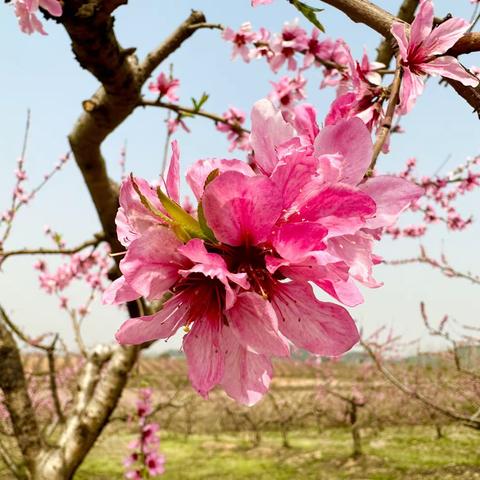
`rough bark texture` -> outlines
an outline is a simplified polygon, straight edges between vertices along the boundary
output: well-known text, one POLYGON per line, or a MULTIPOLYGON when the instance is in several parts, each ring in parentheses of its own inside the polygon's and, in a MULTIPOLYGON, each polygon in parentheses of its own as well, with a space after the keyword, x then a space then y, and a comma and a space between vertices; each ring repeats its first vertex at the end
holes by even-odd
POLYGON ((35 415, 30 398, 28 394, 27 385, 18 347, 11 333, 6 326, 3 320, 4 314, 3 310, 0 310, 0 357, 1 361, 0 374, 0 387, 4 394, 4 403, 10 415, 12 425, 15 437, 28 469, 33 472, 36 457, 42 447, 40 435, 35 415))
MULTIPOLYGON (((92 97, 83 103, 84 110, 70 134, 69 139, 76 162, 83 176, 95 207, 107 241, 114 252, 122 248, 117 241, 115 229, 115 217, 118 206, 118 187, 108 176, 106 164, 101 152, 101 144, 109 134, 129 116, 140 103, 142 86, 156 67, 178 48, 199 28, 204 28, 205 16, 195 10, 166 40, 147 56, 143 63, 139 63, 134 53, 135 49, 123 49, 116 39, 112 12, 127 0, 70 0, 64 3, 64 13, 60 19, 72 41, 72 50, 80 65, 91 73, 100 81, 101 85, 92 97)), ((71 479, 107 423, 118 402, 141 347, 100 346, 88 354, 86 363, 78 383, 75 408, 64 424, 57 442, 52 446, 43 446, 28 393, 18 350, 9 331, 0 323, 0 386, 5 394, 6 402, 24 460, 34 480, 62 480, 71 479)), ((136 302, 128 304, 130 316, 139 316, 140 312, 136 302)))

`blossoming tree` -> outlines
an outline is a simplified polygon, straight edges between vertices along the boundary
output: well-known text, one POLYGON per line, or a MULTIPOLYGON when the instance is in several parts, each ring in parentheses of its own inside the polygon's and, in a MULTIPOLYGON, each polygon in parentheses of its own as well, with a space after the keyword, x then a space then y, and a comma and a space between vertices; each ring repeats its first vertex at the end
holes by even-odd
MULTIPOLYGON (((20 462, 2 447, 0 455, 15 476, 39 479, 71 479, 111 417, 141 350, 181 330, 191 386, 204 398, 219 385, 233 400, 252 406, 267 392, 273 373, 271 357, 289 357, 292 345, 317 355, 339 357, 359 341, 358 329, 348 309, 364 301, 357 284, 372 288, 380 286, 373 276, 374 266, 382 261, 372 250, 385 231, 395 236, 403 233, 394 226, 401 213, 410 207, 419 211, 425 189, 433 202, 443 203, 444 184, 414 181, 410 170, 382 176, 375 170, 381 153, 388 153, 391 134, 400 131, 399 118, 411 112, 428 76, 440 75, 478 113, 480 108, 478 71, 465 69, 457 57, 480 49, 480 36, 469 22, 455 18, 435 19, 431 0, 404 0, 397 16, 363 0, 323 0, 327 4, 384 36, 374 62, 365 55, 356 61, 345 41, 322 36, 317 9, 297 0, 288 2, 314 26, 311 35, 296 22, 286 24, 278 35, 262 28, 256 33, 247 21, 237 30, 208 22, 202 12, 195 11, 141 61, 133 49, 122 49, 115 35, 113 13, 125 0, 13 0, 22 33, 46 35, 40 16, 54 21, 69 34, 75 59, 101 83, 96 92, 83 103, 83 111, 68 137, 72 153, 96 208, 102 232, 79 246, 67 249, 60 235, 47 229, 57 248, 8 250, 6 244, 17 211, 39 191, 25 192, 24 153, 19 160, 11 206, 3 216, 4 233, 0 251, 2 264, 19 255, 61 255, 68 261, 53 273, 43 259, 36 264, 43 290, 56 296, 71 318, 82 362, 77 377, 77 393, 66 414, 59 398, 54 353, 60 339, 33 339, 20 330, 3 309, 0 321, 0 388, 21 456, 20 462), (169 166, 154 185, 133 173, 125 175, 119 188, 109 177, 100 147, 106 138, 139 107, 168 109, 167 146, 179 126, 188 131, 192 117, 200 116, 212 120, 234 148, 247 152, 245 162, 231 157, 199 160, 185 173, 196 202, 183 201, 180 194, 180 145, 172 140, 169 166), (248 62, 254 59, 267 62, 274 73, 284 68, 295 75, 275 81, 269 98, 259 100, 252 106, 250 130, 245 127, 246 115, 234 106, 221 115, 204 110, 208 95, 193 100, 191 107, 180 105, 176 93, 180 80, 163 68, 169 56, 200 29, 221 30, 223 39, 233 45, 233 54, 248 62), (106 304, 126 304, 130 317, 116 333, 117 344, 88 348, 82 341, 80 325, 90 303, 74 309, 63 292, 74 279, 88 283, 93 295, 101 293, 106 304), (58 423, 54 429, 41 429, 16 338, 48 354, 50 387, 58 423), (318 69, 322 87, 336 88, 336 94, 325 119, 319 119, 315 107, 305 102, 305 70, 318 69), (141 93, 144 86, 157 98, 150 100, 141 93), (320 290, 331 298, 327 302, 316 298, 320 290), (163 70, 155 79, 150 79, 160 65, 163 70)), ((163 457, 157 456, 155 428, 144 433, 146 413, 138 414, 141 440, 133 445, 127 468, 141 458, 141 466, 131 471, 132 479, 144 469, 155 475, 163 472, 163 457)), ((478 185, 478 176, 467 165, 460 173, 468 171, 470 185, 478 185)), ((253 6, 272 2, 256 0, 253 6)))

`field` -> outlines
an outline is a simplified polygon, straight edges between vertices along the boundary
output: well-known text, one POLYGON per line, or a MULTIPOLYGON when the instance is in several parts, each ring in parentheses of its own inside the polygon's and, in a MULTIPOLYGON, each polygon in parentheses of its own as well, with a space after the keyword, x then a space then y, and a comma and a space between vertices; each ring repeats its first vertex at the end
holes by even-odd
MULTIPOLYGON (((263 480, 312 479, 325 480, 348 479, 362 480, 431 479, 445 480, 452 479, 480 479, 479 434, 460 427, 446 427, 444 438, 436 439, 434 428, 422 427, 389 427, 365 444, 365 456, 356 461, 350 457, 351 439, 347 429, 333 428, 319 433, 309 430, 290 432, 291 448, 282 448, 280 436, 276 433, 266 433, 260 446, 252 449, 249 438, 244 435, 192 435, 186 438, 182 435, 164 432, 161 447, 167 458, 165 480, 215 479, 256 479, 263 480)), ((126 455, 126 444, 134 437, 130 435, 114 433, 110 428, 104 435, 75 477, 78 480, 105 480, 122 478, 121 459, 126 455)))
MULTIPOLYGON (((237 405, 219 390, 212 392, 208 401, 203 399, 189 386, 184 358, 164 357, 142 358, 136 368, 109 424, 73 478, 80 480, 108 480, 125 478, 122 461, 129 453, 128 444, 137 437, 136 424, 131 420, 141 388, 152 387, 154 412, 150 419, 160 425, 160 450, 166 457, 165 480, 221 479, 284 480, 288 479, 355 480, 438 479, 480 479, 480 432, 452 422, 397 390, 367 361, 309 363, 304 359, 275 363, 276 374, 269 393, 256 405, 250 408, 237 405), (353 438, 357 438, 355 451, 353 438)), ((458 373, 440 358, 391 363, 390 368, 404 381, 450 408, 455 408, 472 417, 478 409, 478 397, 474 388, 469 392, 459 380, 458 373)), ((45 369, 44 361, 30 355, 25 361, 32 371, 45 369)), ((66 382, 61 393, 67 405, 75 390, 75 384, 66 382)), ((11 479, 0 464, 0 480, 11 479)), ((51 412, 46 408, 43 420, 47 425, 51 418, 51 412)), ((39 395, 39 405, 47 405, 39 395)), ((57 365, 63 366, 61 358, 57 365)))

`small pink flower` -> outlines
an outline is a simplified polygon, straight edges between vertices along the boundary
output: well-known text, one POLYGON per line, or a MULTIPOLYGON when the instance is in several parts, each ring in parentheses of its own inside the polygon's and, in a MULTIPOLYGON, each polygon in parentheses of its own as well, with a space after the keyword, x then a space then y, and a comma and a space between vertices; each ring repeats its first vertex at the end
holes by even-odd
POLYGON ((308 45, 308 40, 306 32, 304 29, 298 26, 298 21, 296 20, 285 24, 280 35, 276 36, 271 45, 274 55, 270 60, 270 66, 275 74, 280 69, 286 61, 289 70, 296 70, 297 66, 297 62, 295 58, 296 53, 306 50, 308 45))
POLYGON ((465 69, 456 58, 442 54, 448 51, 469 28, 469 22, 459 18, 451 18, 433 29, 433 22, 434 16, 432 0, 421 0, 419 9, 409 29, 407 24, 395 21, 390 31, 398 43, 403 71, 403 76, 400 93, 399 113, 403 115, 408 113, 413 107, 417 98, 423 93, 425 75, 439 75, 456 80, 467 86, 478 86, 479 80, 465 69))
POLYGON ((151 82, 148 87, 151 92, 158 93, 159 98, 166 96, 170 101, 175 102, 179 100, 178 96, 175 93, 180 84, 180 80, 175 78, 170 78, 162 72, 157 78, 155 82, 151 82))
POLYGON ((254 8, 255 7, 259 5, 264 5, 269 4, 274 0, 251 0, 251 4, 254 8))
POLYGON ((235 149, 246 150, 250 149, 248 134, 241 129, 241 127, 245 121, 245 113, 236 107, 231 107, 223 114, 223 118, 228 121, 228 123, 218 122, 216 125, 217 130, 221 132, 227 133, 227 137, 230 142, 229 152, 235 149))
POLYGON ((62 15, 62 8, 61 3, 57 0, 15 0, 15 13, 18 18, 21 31, 28 34, 32 34, 36 31, 43 35, 47 35, 40 21, 36 15, 40 7, 49 12, 53 16, 58 17, 62 15))
POLYGON ((296 102, 306 98, 304 88, 307 82, 305 78, 300 73, 295 77, 291 78, 287 76, 282 77, 279 82, 269 82, 273 85, 274 89, 270 94, 269 97, 272 101, 277 102, 281 109, 290 110, 294 108, 296 102))
POLYGON ((147 468, 149 475, 153 476, 162 475, 165 471, 165 459, 164 455, 159 454, 153 450, 146 455, 145 464, 147 468))
POLYGON ((222 38, 227 41, 231 41, 233 44, 232 59, 235 59, 239 54, 244 61, 248 63, 250 59, 249 50, 248 45, 253 42, 257 41, 258 35, 252 31, 252 27, 250 22, 244 22, 240 27, 240 28, 237 32, 233 31, 230 27, 225 28, 222 34, 222 38))

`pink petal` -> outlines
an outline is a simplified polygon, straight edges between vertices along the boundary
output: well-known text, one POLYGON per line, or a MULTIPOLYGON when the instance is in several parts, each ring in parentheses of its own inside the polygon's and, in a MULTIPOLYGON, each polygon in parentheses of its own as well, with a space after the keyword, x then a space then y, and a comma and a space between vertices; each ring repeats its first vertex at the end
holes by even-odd
POLYGON ((315 139, 319 132, 319 129, 316 118, 317 116, 315 108, 311 105, 305 103, 298 105, 294 108, 294 125, 299 135, 301 135, 308 139, 311 144, 313 144, 315 139))
POLYGON ((294 213, 288 217, 288 222, 318 222, 328 229, 328 236, 343 234, 357 231, 365 222, 365 218, 372 216, 376 209, 375 202, 367 195, 355 188, 344 184, 326 185, 311 181, 303 190, 291 208, 294 213))
POLYGON ((363 296, 352 278, 350 278, 346 281, 332 281, 327 278, 314 282, 327 293, 340 302, 347 306, 352 307, 356 306, 364 302, 363 296))
POLYGON ((421 65, 422 70, 431 75, 439 75, 456 80, 464 84, 462 85, 476 87, 479 83, 479 79, 470 73, 460 64, 456 58, 449 56, 443 56, 421 65))
POLYGON ((39 3, 40 6, 45 9, 53 16, 58 17, 62 15, 62 7, 59 1, 57 0, 40 0, 39 3))
POLYGON ((294 128, 284 120, 281 112, 276 110, 272 103, 266 98, 255 103, 251 115, 252 132, 251 135, 251 143, 255 156, 255 162, 264 173, 271 174, 277 162, 276 146, 277 147, 294 136, 294 128))
POLYGON ((182 244, 170 230, 165 227, 157 227, 149 230, 131 243, 126 255, 120 263, 120 268, 128 284, 141 295, 149 299, 161 299, 166 291, 172 286, 179 277, 177 271, 189 263, 176 251, 182 244))
POLYGON ((275 233, 272 241, 273 245, 280 256, 292 262, 300 261, 312 251, 323 250, 326 246, 323 240, 329 230, 317 223, 305 222, 301 223, 289 223, 281 225, 275 233))
POLYGON ((214 388, 220 381, 224 375, 224 368, 225 360, 223 348, 220 344, 221 323, 221 319, 217 311, 217 315, 211 314, 201 319, 196 320, 191 331, 183 338, 183 347, 187 360, 190 382, 200 395, 207 397, 210 390, 214 388))
POLYGON ((426 51, 428 56, 440 55, 450 49, 462 36, 468 29, 470 25, 466 20, 459 18, 451 18, 432 30, 432 31, 425 40, 421 48, 426 51))
POLYGON ((408 41, 407 37, 406 32, 407 25, 405 23, 396 21, 392 23, 391 32, 395 38, 399 47, 400 54, 403 60, 407 60, 408 56, 408 41))
POLYGON ((209 174, 214 170, 218 169, 219 173, 223 173, 229 171, 237 171, 247 176, 254 176, 255 174, 249 165, 243 161, 235 159, 230 160, 213 158, 215 159, 211 159, 199 160, 191 166, 186 175, 187 182, 198 201, 203 195, 206 180, 209 174))
POLYGON ((188 270, 179 270, 180 275, 187 276, 192 273, 201 273, 207 277, 216 278, 223 283, 226 291, 226 309, 231 308, 235 302, 236 296, 229 283, 229 280, 245 289, 250 287, 246 273, 233 273, 229 272, 224 259, 219 254, 213 253, 209 253, 206 249, 203 242, 199 239, 193 239, 177 250, 196 264, 188 270))
POLYGON ((429 0, 421 0, 417 13, 411 25, 410 34, 410 45, 409 43, 410 50, 412 50, 421 44, 428 36, 432 29, 434 16, 433 3, 429 0))
POLYGON ((225 347, 225 374, 221 384, 227 394, 238 402, 249 406, 253 405, 259 401, 268 390, 273 373, 271 361, 264 355, 259 355, 248 350, 240 344, 229 328, 222 328, 223 344, 225 347))
POLYGON ((242 345, 249 350, 255 353, 282 356, 288 356, 290 352, 288 344, 284 338, 279 334, 277 320, 274 310, 269 302, 256 293, 246 292, 238 294, 236 303, 227 313, 228 324, 234 334, 242 345))
POLYGON ((115 304, 122 303, 134 300, 141 296, 134 290, 125 282, 125 278, 121 276, 111 283, 103 293, 102 302, 105 304, 115 304))
POLYGON ((398 177, 388 176, 378 176, 369 179, 364 183, 359 186, 359 189, 371 197, 376 202, 376 212, 374 217, 367 220, 366 227, 372 229, 382 227, 389 226, 395 223, 401 213, 414 201, 421 197, 424 193, 424 189, 409 181, 398 177))
POLYGON ((178 143, 175 139, 171 144, 172 150, 172 154, 167 174, 166 181, 166 185, 168 196, 177 203, 180 203, 180 180, 179 151, 178 143))
POLYGON ((280 192, 283 202, 283 208, 287 209, 297 197, 303 186, 309 182, 316 170, 316 160, 310 155, 303 151, 301 147, 297 144, 299 151, 283 156, 275 168, 270 178, 280 192))
POLYGON ((398 113, 404 115, 410 112, 416 102, 416 99, 422 94, 424 87, 424 82, 422 77, 411 72, 409 68, 403 67, 403 77, 400 89, 398 113))
POLYGON ((249 177, 237 172, 227 172, 220 175, 207 186, 203 199, 203 203, 206 221, 218 240, 233 246, 246 245, 257 245, 267 239, 282 210, 282 198, 275 186, 268 178, 260 176, 249 177))
POLYGON ((315 141, 315 154, 318 156, 324 154, 334 154, 339 153, 343 156, 341 181, 349 184, 356 185, 361 181, 370 164, 373 146, 370 134, 363 121, 357 118, 352 118, 347 120, 343 120, 334 125, 328 126, 321 130, 315 141))
POLYGON ((370 288, 375 288, 380 287, 383 283, 376 281, 373 277, 373 266, 375 262, 374 256, 372 252, 373 246, 373 238, 369 235, 360 232, 354 235, 346 235, 333 238, 328 240, 327 247, 327 252, 336 257, 350 266, 349 274, 354 278, 370 288))
POLYGON ((124 322, 117 332, 115 336, 118 342, 122 344, 132 345, 142 344, 142 343, 159 339, 165 339, 171 337, 180 327, 186 323, 186 315, 189 308, 189 304, 183 297, 179 295, 166 302, 161 310, 153 315, 135 318, 131 318, 124 322))
MULTIPOLYGON (((160 219, 146 208, 142 203, 139 196, 134 188, 131 178, 127 177, 122 184, 120 189, 119 198, 120 208, 116 218, 118 236, 122 244, 126 246, 139 235, 151 227, 162 223, 160 219)), ((146 180, 139 178, 135 178, 135 182, 142 193, 155 208, 161 211, 164 211, 155 191, 146 180)))
POLYGON ((326 356, 339 356, 352 348, 359 341, 359 335, 355 323, 348 312, 342 306, 317 300, 310 285, 291 282, 291 283, 278 283, 272 303, 279 319, 279 327, 283 334, 293 342, 297 347, 305 349, 315 354, 326 356))

